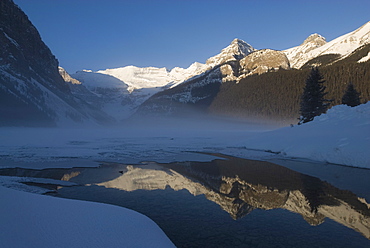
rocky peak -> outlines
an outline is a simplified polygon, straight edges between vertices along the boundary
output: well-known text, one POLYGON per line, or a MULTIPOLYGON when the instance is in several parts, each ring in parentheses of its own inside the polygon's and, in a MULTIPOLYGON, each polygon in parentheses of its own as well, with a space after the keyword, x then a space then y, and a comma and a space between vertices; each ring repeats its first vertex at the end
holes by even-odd
POLYGON ((229 47, 227 47, 231 50, 236 54, 240 54, 245 56, 254 51, 255 49, 250 45, 244 41, 239 39, 235 38, 231 43, 229 47))
POLYGON ((306 39, 301 45, 301 46, 305 45, 309 43, 315 46, 316 47, 322 46, 322 45, 326 44, 326 39, 322 36, 316 33, 312 34, 307 38, 306 39))
POLYGON ((239 60, 243 58, 255 50, 251 45, 242 40, 235 38, 230 44, 230 45, 225 48, 221 50, 221 53, 208 59, 206 62, 206 64, 212 67, 216 66, 217 65, 223 64, 229 61, 235 60, 239 60))
POLYGON ((59 70, 59 74, 61 75, 65 82, 73 84, 79 84, 77 85, 81 84, 81 82, 71 77, 65 69, 59 66, 58 68, 59 70))

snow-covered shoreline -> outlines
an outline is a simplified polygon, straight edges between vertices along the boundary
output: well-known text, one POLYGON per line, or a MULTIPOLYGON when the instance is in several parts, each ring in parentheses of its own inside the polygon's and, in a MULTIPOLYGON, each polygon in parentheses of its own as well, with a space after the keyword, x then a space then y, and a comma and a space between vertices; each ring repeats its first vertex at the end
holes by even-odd
POLYGON ((29 247, 37 247, 41 248, 58 247, 88 247, 92 248, 109 247, 175 247, 173 243, 169 240, 161 229, 149 218, 134 211, 121 207, 99 203, 58 198, 36 194, 28 193, 0 186, 0 196, 1 200, 0 209, 1 214, 0 237, 2 247, 12 248, 29 247))

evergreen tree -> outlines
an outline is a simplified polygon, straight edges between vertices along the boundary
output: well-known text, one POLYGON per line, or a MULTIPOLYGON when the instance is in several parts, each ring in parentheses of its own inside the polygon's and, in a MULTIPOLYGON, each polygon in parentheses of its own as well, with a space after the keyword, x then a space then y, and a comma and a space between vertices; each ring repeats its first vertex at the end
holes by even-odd
POLYGON ((348 85, 346 90, 342 98, 342 104, 344 104, 353 107, 357 106, 361 104, 360 97, 360 93, 356 91, 353 84, 350 82, 348 85))
POLYGON ((322 84, 325 82, 317 67, 312 67, 310 74, 307 79, 305 84, 304 91, 301 97, 300 108, 300 113, 299 124, 305 123, 313 120, 315 116, 325 113, 328 107, 330 100, 327 100, 323 97, 328 93, 323 91, 327 88, 322 84))

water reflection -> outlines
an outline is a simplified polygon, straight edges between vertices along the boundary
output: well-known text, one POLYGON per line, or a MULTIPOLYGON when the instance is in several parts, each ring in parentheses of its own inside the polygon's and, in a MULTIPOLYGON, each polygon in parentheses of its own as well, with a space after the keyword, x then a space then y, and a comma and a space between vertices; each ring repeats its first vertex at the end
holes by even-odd
POLYGON ((95 184, 106 187, 130 191, 141 189, 148 190, 164 189, 170 187, 175 190, 185 189, 194 195, 204 194, 207 199, 216 203, 234 219, 242 218, 255 209, 268 210, 278 208, 286 209, 299 214, 311 225, 320 225, 326 217, 361 233, 370 240, 370 206, 365 200, 346 190, 341 190, 317 178, 302 174, 278 165, 267 162, 248 160, 231 157, 226 159, 218 159, 211 162, 194 162, 163 164, 152 163, 146 166, 127 166, 120 176, 115 179, 95 184))
POLYGON ((299 173, 282 166, 267 162, 242 159, 224 156, 224 159, 217 159, 210 162, 187 162, 166 164, 150 163, 143 165, 104 164, 101 168, 78 168, 66 170, 60 169, 52 169, 40 171, 15 169, 1 170, 1 174, 24 176, 45 177, 70 181, 87 186, 94 185, 118 189, 126 191, 147 190, 163 190, 169 187, 176 191, 186 190, 195 196, 204 195, 209 200, 216 203, 234 219, 239 219, 247 215, 256 209, 268 210, 277 208, 284 209, 300 214, 310 225, 318 225, 324 222, 325 218, 329 218, 362 234, 370 240, 370 205, 363 199, 358 197, 350 191, 338 189, 330 184, 317 178, 299 173))

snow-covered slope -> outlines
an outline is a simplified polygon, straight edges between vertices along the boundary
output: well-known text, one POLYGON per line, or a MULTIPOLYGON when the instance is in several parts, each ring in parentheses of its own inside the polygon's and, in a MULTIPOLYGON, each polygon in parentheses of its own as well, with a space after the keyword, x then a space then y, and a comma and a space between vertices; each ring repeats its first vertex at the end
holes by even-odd
POLYGON ((320 35, 315 33, 315 34, 310 35, 302 44, 296 47, 291 48, 284 51, 288 58, 290 62, 291 67, 294 68, 298 68, 308 61, 309 59, 307 54, 311 51, 327 43, 325 38, 320 35))
POLYGON ((288 127, 265 133, 249 139, 243 143, 247 148, 270 150, 274 152, 278 152, 286 156, 293 157, 305 158, 313 160, 360 167, 370 168, 370 158, 369 154, 370 148, 370 102, 352 108, 345 105, 338 105, 328 110, 328 112, 317 117, 311 122, 298 126, 288 127))
POLYGON ((105 75, 98 73, 94 73, 90 70, 85 70, 81 71, 78 71, 70 76, 80 81, 84 86, 93 91, 94 91, 98 88, 102 88, 109 89, 119 88, 123 89, 127 92, 128 85, 124 82, 117 78, 113 76, 105 75))
POLYGON ((291 67, 296 68, 300 68, 308 61, 319 56, 329 54, 338 54, 343 57, 350 54, 359 47, 366 44, 370 43, 370 21, 365 24, 359 28, 354 31, 347 34, 341 36, 331 41, 326 43, 324 38, 318 34, 314 34, 310 36, 299 46, 288 49, 284 51, 290 61, 291 67))
POLYGON ((145 216, 131 210, 120 207, 105 204, 73 200, 52 197, 28 193, 10 189, 0 186, 0 196, 1 200, 0 209, 1 214, 0 234, 1 246, 9 248, 32 247, 44 248, 85 247, 95 248, 106 247, 175 247, 160 228, 155 223, 145 216))
POLYGON ((130 94, 128 90, 128 85, 117 78, 112 76, 85 70, 86 71, 79 71, 71 76, 81 82, 81 85, 71 85, 71 90, 73 94, 83 100, 100 107, 105 112, 117 120, 125 119, 130 116, 135 109, 136 106, 146 99, 137 94, 130 94))

